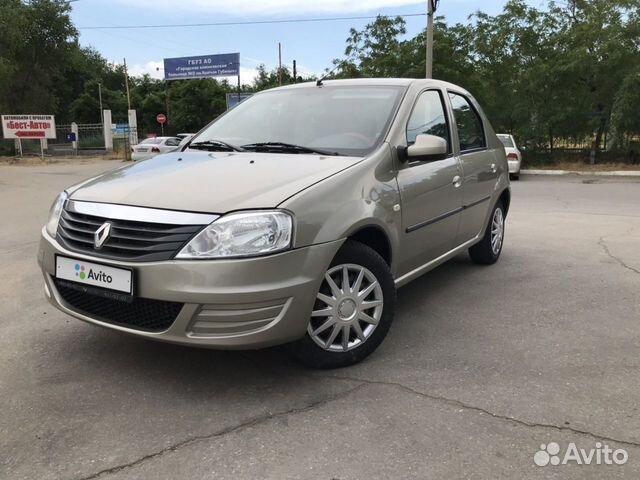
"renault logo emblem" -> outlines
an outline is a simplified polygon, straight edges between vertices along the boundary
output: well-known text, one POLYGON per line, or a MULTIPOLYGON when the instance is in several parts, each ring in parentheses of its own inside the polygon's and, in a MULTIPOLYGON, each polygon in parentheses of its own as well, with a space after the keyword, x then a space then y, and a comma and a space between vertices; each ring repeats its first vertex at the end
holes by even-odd
POLYGON ((107 222, 98 228, 98 229, 94 234, 94 246, 96 250, 101 249, 110 236, 112 227, 111 223, 107 222))

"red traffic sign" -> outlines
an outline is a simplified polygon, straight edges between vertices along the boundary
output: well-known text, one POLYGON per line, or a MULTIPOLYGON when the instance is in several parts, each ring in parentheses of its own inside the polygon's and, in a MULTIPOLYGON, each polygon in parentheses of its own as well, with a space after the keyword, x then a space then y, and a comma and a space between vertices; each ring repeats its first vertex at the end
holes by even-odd
POLYGON ((162 125, 166 123, 167 119, 166 115, 162 114, 158 114, 156 118, 157 122, 162 125))

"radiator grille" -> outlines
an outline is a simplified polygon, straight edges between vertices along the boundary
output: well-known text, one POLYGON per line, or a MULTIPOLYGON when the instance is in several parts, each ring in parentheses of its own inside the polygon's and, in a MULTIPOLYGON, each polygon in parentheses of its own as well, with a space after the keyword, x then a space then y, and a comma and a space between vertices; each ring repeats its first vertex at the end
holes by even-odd
POLYGON ((91 254, 91 256, 130 261, 157 261, 171 259, 198 231, 202 229, 204 225, 179 225, 112 219, 72 212, 65 209, 62 213, 58 229, 58 239, 67 249, 78 252, 91 254), (111 223, 111 234, 100 250, 94 248, 94 233, 106 222, 111 223))

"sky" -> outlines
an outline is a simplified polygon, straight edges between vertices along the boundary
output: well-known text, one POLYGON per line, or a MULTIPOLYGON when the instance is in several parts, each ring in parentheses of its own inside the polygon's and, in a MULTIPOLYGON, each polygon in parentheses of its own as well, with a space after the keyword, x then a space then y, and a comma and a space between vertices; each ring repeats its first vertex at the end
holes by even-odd
MULTIPOLYGON (((402 15, 426 12, 427 0, 168 0, 75 0, 72 4, 72 17, 80 32, 80 41, 83 46, 92 46, 111 62, 120 63, 126 58, 130 73, 137 76, 146 73, 162 79, 163 58, 237 52, 241 54, 241 81, 250 84, 260 63, 270 69, 278 65, 278 42, 282 43, 282 62, 290 68, 293 60, 297 60, 298 70, 303 74, 318 74, 330 67, 334 58, 342 57, 350 28, 360 29, 373 20, 347 20, 328 22, 170 28, 129 29, 125 30, 89 29, 84 27, 107 26, 211 23, 355 16, 402 15)), ((441 0, 437 15, 444 15, 448 23, 467 22, 468 16, 479 10, 493 15, 500 12, 507 0, 441 0)), ((408 36, 413 36, 422 30, 426 23, 426 16, 406 17, 408 36)), ((540 6, 543 0, 527 0, 531 5, 540 6)))

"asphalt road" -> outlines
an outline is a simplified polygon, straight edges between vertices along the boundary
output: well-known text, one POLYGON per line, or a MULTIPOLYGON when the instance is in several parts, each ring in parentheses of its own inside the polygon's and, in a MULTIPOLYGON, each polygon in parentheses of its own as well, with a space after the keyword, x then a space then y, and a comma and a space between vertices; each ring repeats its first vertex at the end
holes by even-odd
POLYGON ((640 478, 640 179, 524 177, 513 185, 513 198, 503 255, 498 265, 480 268, 463 255, 400 290, 397 317, 389 335, 378 352, 357 367, 316 373, 297 366, 279 349, 242 353, 190 349, 140 340, 91 326, 59 313, 45 301, 35 258, 39 232, 55 194, 66 186, 116 164, 103 162, 88 164, 0 168, 0 479, 17 479, 311 479, 598 478, 640 478), (550 441, 560 444, 562 454, 571 442, 585 451, 604 444, 628 452, 626 465, 534 465, 534 454, 550 441))

